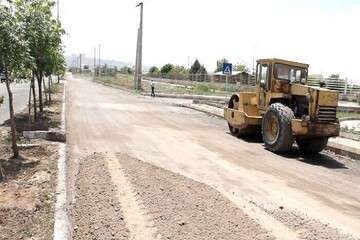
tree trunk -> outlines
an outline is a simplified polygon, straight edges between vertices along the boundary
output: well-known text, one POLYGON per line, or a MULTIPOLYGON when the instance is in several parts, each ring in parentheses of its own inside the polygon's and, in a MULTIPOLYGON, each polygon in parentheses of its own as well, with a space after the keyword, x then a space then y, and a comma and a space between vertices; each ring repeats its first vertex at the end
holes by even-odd
POLYGON ((48 95, 49 99, 49 104, 51 104, 51 100, 52 102, 51 97, 51 89, 52 81, 51 74, 48 79, 48 91, 49 97, 48 95))
POLYGON ((60 81, 60 75, 57 75, 57 82, 59 85, 60 81))
POLYGON ((31 82, 31 86, 33 98, 33 102, 34 114, 34 119, 36 122, 37 118, 37 110, 36 97, 35 84, 34 73, 32 76, 31 82))
POLYGON ((32 106, 31 105, 31 98, 32 90, 30 85, 29 91, 28 106, 28 130, 31 130, 31 121, 32 123, 31 110, 32 106))
POLYGON ((48 101, 47 90, 45 82, 45 77, 42 77, 43 85, 43 90, 44 88, 43 92, 45 97, 45 104, 48 105, 48 101))
POLYGON ((5 73, 5 79, 6 87, 8 92, 9 100, 10 119, 11 135, 12 147, 13 153, 13 157, 15 158, 19 157, 19 153, 18 148, 16 141, 17 140, 16 135, 16 125, 14 113, 13 104, 13 95, 10 86, 10 80, 8 79, 8 75, 6 71, 5 73))
POLYGON ((42 91, 42 74, 39 75, 41 76, 37 76, 38 87, 39 103, 39 110, 41 114, 43 111, 43 106, 42 91))

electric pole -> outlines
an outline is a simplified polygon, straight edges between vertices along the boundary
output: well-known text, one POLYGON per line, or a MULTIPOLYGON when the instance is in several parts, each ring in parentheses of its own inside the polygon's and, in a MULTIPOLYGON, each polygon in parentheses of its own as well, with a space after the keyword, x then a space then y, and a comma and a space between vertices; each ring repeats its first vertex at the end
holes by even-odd
POLYGON ((143 2, 141 2, 135 7, 139 7, 140 5, 140 25, 138 29, 137 46, 136 56, 135 71, 134 81, 136 90, 141 90, 141 86, 142 62, 142 43, 143 23, 143 2))
POLYGON ((82 73, 82 54, 80 54, 79 59, 81 60, 79 60, 80 74, 82 73))
POLYGON ((57 0, 57 17, 58 23, 60 19, 59 12, 59 0, 57 0))
POLYGON ((96 47, 94 47, 94 67, 93 65, 94 70, 94 74, 93 77, 95 81, 96 73, 96 47))
POLYGON ((101 73, 101 44, 99 44, 98 49, 99 56, 98 61, 99 75, 100 77, 101 73))

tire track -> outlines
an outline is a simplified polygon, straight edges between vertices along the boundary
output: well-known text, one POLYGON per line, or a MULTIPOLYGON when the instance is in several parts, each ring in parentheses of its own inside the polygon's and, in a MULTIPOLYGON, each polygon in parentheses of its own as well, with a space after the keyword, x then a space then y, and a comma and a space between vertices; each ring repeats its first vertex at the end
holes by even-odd
POLYGON ((108 154, 106 157, 108 169, 110 173, 113 182, 117 189, 117 197, 121 205, 126 225, 129 230, 131 240, 160 240, 162 235, 157 234, 157 230, 154 226, 153 222, 147 214, 145 210, 142 206, 141 200, 137 197, 130 183, 127 179, 120 163, 116 156, 112 154, 108 154))

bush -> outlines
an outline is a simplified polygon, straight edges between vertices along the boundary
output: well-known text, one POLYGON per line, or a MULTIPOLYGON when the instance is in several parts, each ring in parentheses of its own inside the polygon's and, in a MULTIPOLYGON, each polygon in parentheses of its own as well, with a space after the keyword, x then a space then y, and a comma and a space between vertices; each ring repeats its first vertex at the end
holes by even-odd
POLYGON ((195 91, 198 92, 208 92, 210 91, 210 87, 208 85, 204 84, 198 84, 197 86, 196 84, 195 91))

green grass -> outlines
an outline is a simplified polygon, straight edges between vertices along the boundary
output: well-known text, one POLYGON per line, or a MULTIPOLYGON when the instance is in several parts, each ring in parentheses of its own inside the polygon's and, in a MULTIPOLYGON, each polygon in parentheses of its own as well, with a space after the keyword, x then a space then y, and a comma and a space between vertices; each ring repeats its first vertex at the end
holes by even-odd
POLYGON ((360 118, 360 113, 353 112, 349 112, 339 111, 337 113, 337 117, 340 118, 355 117, 356 117, 360 118))
MULTIPOLYGON (((230 96, 232 93, 248 91, 254 91, 254 87, 248 86, 242 86, 233 84, 229 84, 226 86, 222 83, 198 82, 184 82, 184 86, 180 80, 179 84, 160 83, 155 83, 155 93, 181 94, 186 94, 207 95, 230 96)), ((130 90, 134 88, 134 75, 118 74, 115 76, 104 76, 96 77, 95 81, 102 84, 109 86, 116 87, 124 87, 130 90)), ((151 88, 149 80, 142 80, 142 86, 143 92, 151 92, 151 88)))
POLYGON ((111 76, 104 76, 96 77, 95 81, 101 83, 105 85, 116 87, 116 86, 123 87, 131 89, 135 88, 134 87, 133 75, 128 75, 120 74, 115 77, 111 76))

